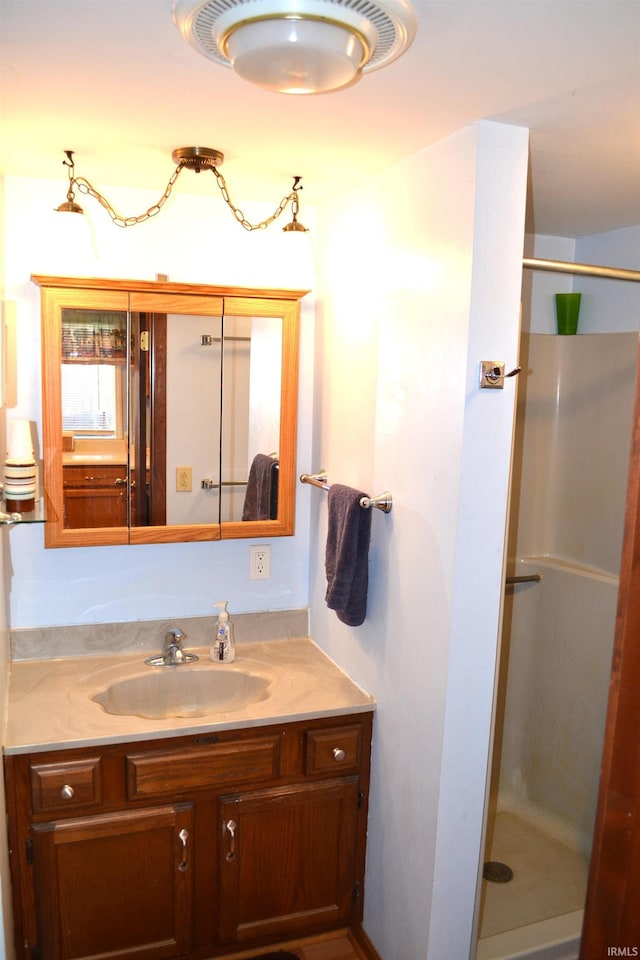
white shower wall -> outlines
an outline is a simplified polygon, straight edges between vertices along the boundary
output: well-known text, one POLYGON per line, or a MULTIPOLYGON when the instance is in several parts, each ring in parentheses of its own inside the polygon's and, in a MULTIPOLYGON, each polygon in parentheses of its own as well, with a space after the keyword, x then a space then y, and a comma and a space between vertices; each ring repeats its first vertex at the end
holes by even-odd
POLYGON ((541 573, 542 581, 506 589, 504 644, 508 646, 508 674, 504 706, 499 795, 499 807, 517 811, 588 854, 595 808, 614 628, 636 369, 637 333, 609 333, 570 337, 524 334, 521 357, 526 378, 521 385, 518 409, 518 430, 521 446, 521 467, 514 484, 510 574, 541 573))
POLYGON ((637 333, 611 333, 576 336, 523 334, 521 349, 522 376, 518 398, 517 429, 522 445, 521 487, 513 492, 512 516, 517 522, 510 543, 511 556, 553 556, 618 575, 620 561, 637 355, 637 333))

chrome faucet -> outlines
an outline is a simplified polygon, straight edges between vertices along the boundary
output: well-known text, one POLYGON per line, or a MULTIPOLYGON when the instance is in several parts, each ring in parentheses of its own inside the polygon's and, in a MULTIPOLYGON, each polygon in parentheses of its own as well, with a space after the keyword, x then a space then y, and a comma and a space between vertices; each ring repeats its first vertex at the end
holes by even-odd
POLYGON ((147 658, 144 662, 150 665, 164 665, 171 666, 180 665, 184 663, 198 661, 198 655, 187 653, 183 650, 182 643, 186 639, 186 635, 179 627, 174 627, 165 634, 162 652, 159 656, 147 658))

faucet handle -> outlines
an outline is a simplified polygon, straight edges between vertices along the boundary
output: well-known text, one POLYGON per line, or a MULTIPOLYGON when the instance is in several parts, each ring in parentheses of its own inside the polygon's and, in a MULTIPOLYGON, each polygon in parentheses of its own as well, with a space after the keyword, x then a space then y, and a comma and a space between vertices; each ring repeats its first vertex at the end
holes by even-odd
POLYGON ((169 645, 174 644, 179 646, 188 636, 178 627, 173 627, 165 635, 165 644, 169 645))

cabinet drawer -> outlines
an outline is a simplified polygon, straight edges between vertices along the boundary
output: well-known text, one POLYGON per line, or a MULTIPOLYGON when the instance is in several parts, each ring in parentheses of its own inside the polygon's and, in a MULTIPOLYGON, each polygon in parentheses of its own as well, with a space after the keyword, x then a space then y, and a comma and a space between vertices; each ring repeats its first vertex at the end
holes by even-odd
POLYGON ((64 809, 74 810, 75 808, 100 803, 102 799, 101 761, 99 757, 90 757, 80 760, 57 763, 32 764, 30 768, 32 801, 34 813, 54 811, 58 812, 64 809))
POLYGON ((277 776, 279 763, 279 740, 275 738, 221 744, 191 751, 183 751, 160 754, 131 754, 127 756, 127 795, 130 800, 165 794, 206 788, 222 784, 231 789, 235 785, 267 780, 277 776))
POLYGON ((75 488, 90 488, 101 487, 126 486, 127 470, 126 464, 103 465, 95 464, 91 465, 65 466, 63 470, 63 486, 75 488))
POLYGON ((307 731, 305 737, 305 774, 311 775, 329 772, 334 774, 344 770, 351 770, 358 767, 360 763, 362 746, 362 727, 354 725, 307 731))

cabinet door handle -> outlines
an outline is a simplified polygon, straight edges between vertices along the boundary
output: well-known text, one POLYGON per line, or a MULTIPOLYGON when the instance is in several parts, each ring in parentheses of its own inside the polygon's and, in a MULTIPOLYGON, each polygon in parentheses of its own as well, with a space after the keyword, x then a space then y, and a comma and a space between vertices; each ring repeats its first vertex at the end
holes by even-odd
POLYGON ((344 749, 337 747, 335 747, 332 752, 333 757, 335 761, 341 763, 346 759, 346 753, 344 749))
POLYGON ((235 859, 235 841, 237 825, 234 820, 230 819, 224 824, 224 828, 228 833, 230 838, 229 843, 229 848, 226 854, 226 859, 229 863, 235 859))
POLYGON ((180 830, 178 836, 182 846, 182 859, 178 866, 179 872, 186 872, 188 868, 187 849, 187 842, 189 834, 186 828, 180 830))

